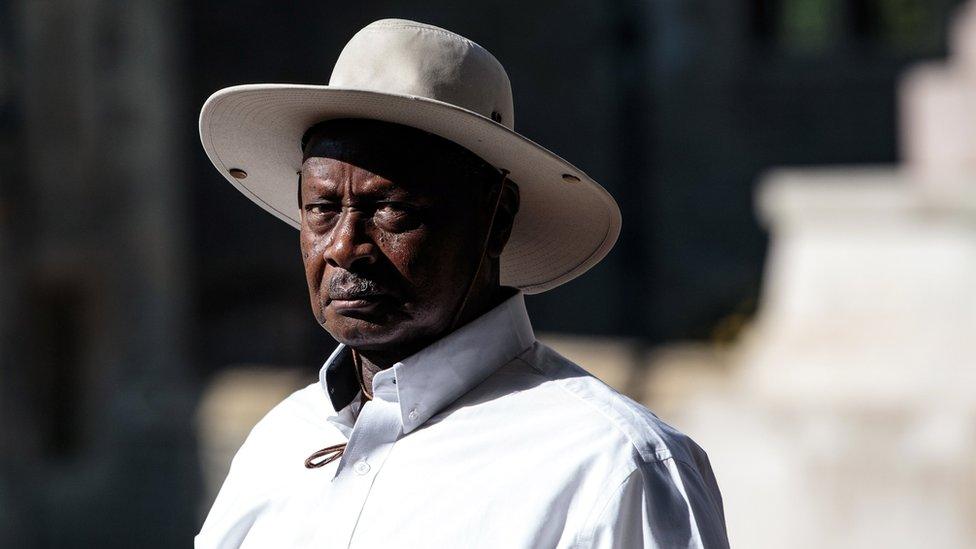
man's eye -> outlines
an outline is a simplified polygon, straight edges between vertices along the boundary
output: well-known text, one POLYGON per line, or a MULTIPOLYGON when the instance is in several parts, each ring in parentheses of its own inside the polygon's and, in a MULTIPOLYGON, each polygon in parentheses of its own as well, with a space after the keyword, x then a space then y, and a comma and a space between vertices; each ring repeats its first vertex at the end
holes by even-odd
POLYGON ((320 226, 331 223, 337 216, 340 208, 338 204, 324 203, 313 203, 305 206, 306 216, 311 225, 320 226))
POLYGON ((397 213, 401 212, 405 212, 411 209, 410 205, 404 203, 396 202, 382 202, 377 205, 377 211, 383 211, 397 213))
POLYGON ((338 209, 337 205, 325 203, 323 204, 312 204, 306 205, 306 211, 312 214, 316 215, 320 215, 332 213, 337 213, 338 209))
POLYGON ((416 208, 408 204, 396 202, 378 203, 374 216, 374 219, 377 225, 381 228, 392 231, 402 231, 414 228, 420 224, 420 217, 416 208))

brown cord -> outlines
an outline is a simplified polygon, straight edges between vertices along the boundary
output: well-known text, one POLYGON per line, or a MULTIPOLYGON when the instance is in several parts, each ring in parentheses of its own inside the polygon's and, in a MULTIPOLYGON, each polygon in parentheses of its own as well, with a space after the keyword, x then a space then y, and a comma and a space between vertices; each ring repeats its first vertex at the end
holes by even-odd
MULTIPOLYGON (((495 220, 505 186, 505 181, 510 171, 501 168, 502 179, 495 202, 487 232, 477 266, 472 276, 469 284, 451 323, 452 330, 456 327, 480 272, 487 249, 491 238, 495 220)), ((319 468, 341 458, 348 443, 340 443, 316 451, 305 460, 304 464, 307 469, 319 468)), ((372 400, 372 396, 365 386, 363 375, 361 358, 355 349, 350 348, 352 358, 357 379, 360 385, 363 398, 363 405, 372 400)))
POLYGON ((451 323, 450 330, 456 328, 475 284, 484 260, 491 237, 501 199, 504 192, 506 178, 510 172, 505 169, 500 169, 502 178, 488 227, 487 233, 482 247, 477 266, 473 274, 463 297, 451 323))
POLYGON ((362 368, 362 361, 358 352, 354 349, 350 349, 354 365, 354 370, 356 374, 363 396, 364 403, 372 400, 372 395, 369 389, 365 386, 362 368))
POLYGON ((306 468, 311 469, 318 468, 328 464, 338 459, 343 455, 347 443, 341 443, 321 449, 313 453, 305 460, 304 464, 306 468))

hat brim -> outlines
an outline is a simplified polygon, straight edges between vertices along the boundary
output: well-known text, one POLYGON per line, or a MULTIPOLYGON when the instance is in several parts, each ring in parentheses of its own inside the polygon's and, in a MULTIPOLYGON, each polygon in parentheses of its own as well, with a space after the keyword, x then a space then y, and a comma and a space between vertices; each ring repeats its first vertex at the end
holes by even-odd
POLYGON ((341 118, 364 118, 393 122, 421 129, 458 143, 499 169, 507 169, 520 191, 520 206, 509 241, 500 259, 501 283, 531 294, 549 290, 582 274, 606 256, 618 237, 621 221, 619 208, 609 193, 583 172, 550 151, 502 125, 469 110, 427 98, 324 86, 287 84, 257 84, 228 87, 213 94, 202 107, 199 124, 201 140, 208 157, 227 180, 258 205, 294 227, 300 227, 300 213, 297 201, 297 174, 303 165, 299 142, 307 129, 320 121, 341 118), (239 180, 229 173, 233 168, 245 171, 247 177, 239 180))

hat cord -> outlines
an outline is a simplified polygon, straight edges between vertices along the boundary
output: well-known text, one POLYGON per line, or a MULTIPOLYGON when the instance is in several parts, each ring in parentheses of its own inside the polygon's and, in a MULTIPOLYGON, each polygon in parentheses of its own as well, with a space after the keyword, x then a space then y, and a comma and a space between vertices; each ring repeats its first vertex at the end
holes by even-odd
MULTIPOLYGON (((464 295, 454 315, 449 331, 453 331, 460 320, 470 295, 473 290, 482 266, 490 243, 494 226, 504 189, 507 176, 510 172, 505 169, 500 169, 502 179, 499 187, 486 234, 476 268, 473 273, 464 295)), ((319 468, 342 458, 348 443, 340 443, 315 451, 305 460, 304 465, 307 469, 319 468)), ((365 385, 362 370, 362 360, 356 349, 350 348, 355 373, 360 386, 363 397, 363 406, 372 399, 372 395, 365 385)))
POLYGON ((502 177, 492 212, 487 231, 481 250, 476 268, 473 273, 464 295, 456 312, 448 331, 452 331, 457 327, 468 300, 477 280, 479 274, 489 245, 491 240, 493 230, 501 200, 504 191, 506 178, 510 172, 505 169, 499 169, 502 177))

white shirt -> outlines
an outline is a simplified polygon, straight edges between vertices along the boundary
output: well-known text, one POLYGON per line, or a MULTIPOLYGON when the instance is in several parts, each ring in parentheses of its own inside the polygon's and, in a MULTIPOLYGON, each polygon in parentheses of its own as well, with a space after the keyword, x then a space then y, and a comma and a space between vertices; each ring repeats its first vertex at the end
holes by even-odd
POLYGON ((239 451, 196 542, 196 548, 393 548, 589 548, 593 547, 720 548, 728 547, 721 498, 705 453, 689 438, 668 426, 643 406, 620 394, 535 339, 520 293, 472 322, 373 378, 373 400, 362 406, 347 347, 340 345, 322 368, 319 382, 290 395, 256 425, 239 451), (317 449, 349 440, 343 459, 317 469, 304 468, 304 460, 317 449))

